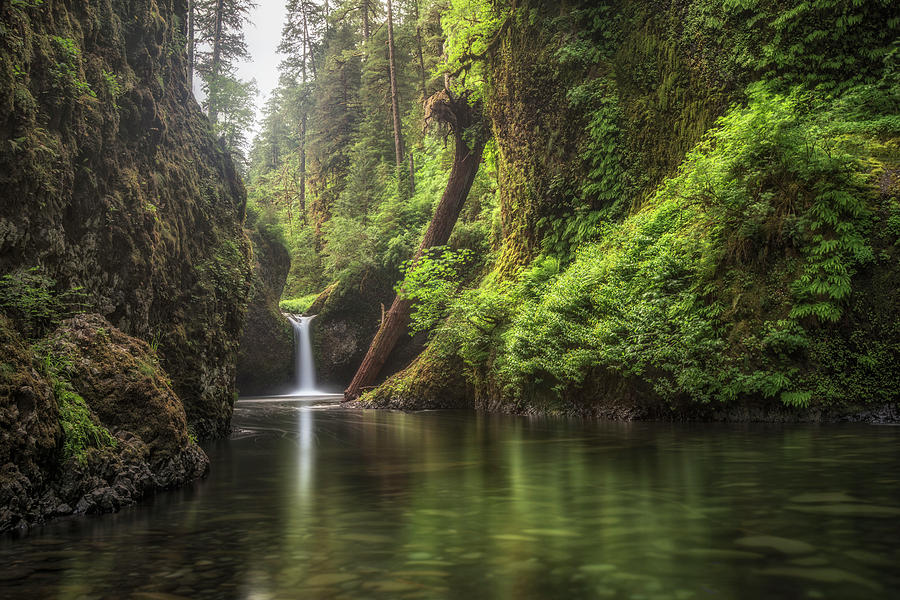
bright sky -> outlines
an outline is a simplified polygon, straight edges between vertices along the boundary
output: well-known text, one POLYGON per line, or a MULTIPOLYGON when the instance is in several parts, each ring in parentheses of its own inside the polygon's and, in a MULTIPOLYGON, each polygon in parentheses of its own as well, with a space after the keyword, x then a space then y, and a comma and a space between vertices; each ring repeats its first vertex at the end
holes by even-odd
POLYGON ((276 49, 279 43, 285 15, 285 0, 256 0, 257 7, 251 11, 251 24, 246 26, 244 31, 250 56, 249 61, 237 63, 237 76, 243 80, 256 79, 260 94, 257 99, 257 122, 250 137, 254 137, 259 127, 260 110, 278 82, 277 66, 283 57, 278 54, 276 49))

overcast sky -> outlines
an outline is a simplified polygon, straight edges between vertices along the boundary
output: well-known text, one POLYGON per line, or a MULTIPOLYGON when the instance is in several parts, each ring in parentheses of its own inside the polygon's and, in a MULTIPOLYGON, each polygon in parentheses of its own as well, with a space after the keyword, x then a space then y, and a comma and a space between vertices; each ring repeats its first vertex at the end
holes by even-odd
POLYGON ((257 124, 251 137, 258 131, 258 121, 261 108, 277 84, 278 80, 277 67, 282 58, 276 51, 280 38, 285 12, 285 0, 255 0, 257 5, 251 14, 251 24, 245 27, 245 34, 250 57, 248 61, 238 63, 237 68, 238 77, 243 80, 256 79, 260 94, 257 100, 257 124))

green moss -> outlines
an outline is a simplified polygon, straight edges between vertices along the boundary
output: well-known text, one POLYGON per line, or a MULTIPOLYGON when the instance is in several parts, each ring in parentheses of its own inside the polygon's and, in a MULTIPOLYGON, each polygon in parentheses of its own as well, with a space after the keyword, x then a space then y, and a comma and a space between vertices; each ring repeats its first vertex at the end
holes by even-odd
POLYGON ((319 295, 319 293, 315 293, 293 298, 282 299, 279 304, 279 307, 282 311, 294 314, 302 314, 309 310, 313 303, 319 295))
POLYGON ((82 397, 70 389, 68 384, 57 379, 54 382, 54 391, 59 407, 59 415, 65 438, 63 450, 64 459, 73 458, 83 464, 87 464, 87 448, 117 447, 117 441, 104 426, 98 425, 82 397))
POLYGON ((64 434, 63 459, 73 458, 84 465, 87 460, 87 450, 91 448, 116 447, 117 441, 110 433, 108 429, 102 426, 93 414, 83 398, 73 390, 71 385, 65 378, 66 371, 73 368, 70 360, 53 352, 45 340, 31 347, 44 374, 51 384, 53 393, 59 408, 59 421, 64 434))

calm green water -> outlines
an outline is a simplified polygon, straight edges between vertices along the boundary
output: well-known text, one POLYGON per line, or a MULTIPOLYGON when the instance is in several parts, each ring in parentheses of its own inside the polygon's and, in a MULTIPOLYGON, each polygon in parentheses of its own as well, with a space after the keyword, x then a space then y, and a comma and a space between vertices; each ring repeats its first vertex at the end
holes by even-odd
POLYGON ((208 447, 213 469, 209 478, 187 489, 159 495, 119 514, 58 521, 26 536, 0 538, 0 598, 248 598, 629 598, 636 599, 779 598, 897 598, 900 582, 900 427, 854 426, 750 426, 596 423, 449 412, 409 414, 317 408, 309 400, 294 402, 239 402, 234 421, 240 431, 230 440, 208 447))

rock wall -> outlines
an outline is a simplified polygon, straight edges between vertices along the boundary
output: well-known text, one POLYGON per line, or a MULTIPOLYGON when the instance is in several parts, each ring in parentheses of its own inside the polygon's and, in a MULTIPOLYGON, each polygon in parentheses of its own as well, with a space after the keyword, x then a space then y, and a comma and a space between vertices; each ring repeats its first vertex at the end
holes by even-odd
POLYGON ((362 360, 380 324, 382 305, 388 306, 393 298, 391 284, 384 274, 375 272, 352 280, 339 282, 329 286, 310 308, 309 313, 318 315, 312 323, 312 340, 318 383, 340 392, 349 383, 362 360))
POLYGON ((0 2, 0 191, 0 274, 21 273, 33 267, 54 282, 57 293, 78 289, 78 308, 99 313, 124 332, 157 344, 161 361, 197 435, 203 438, 227 434, 234 395, 235 361, 249 287, 249 243, 242 230, 246 196, 231 159, 215 139, 188 86, 184 47, 185 0, 59 0, 18 2, 0 2))
POLYGON ((288 391, 293 380, 294 360, 294 348, 292 328, 279 309, 279 303, 290 266, 290 256, 280 239, 267 231, 256 229, 250 235, 253 251, 253 276, 246 323, 242 334, 237 365, 237 386, 241 395, 255 395, 276 394, 288 391))

